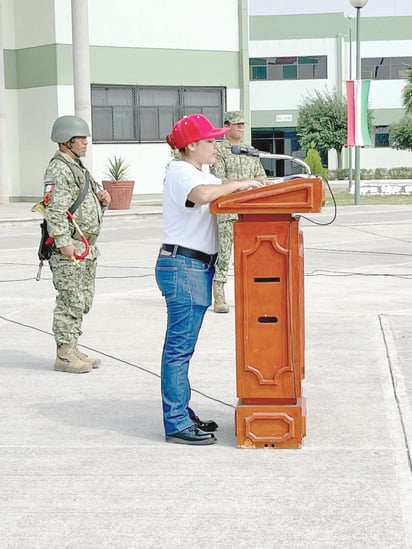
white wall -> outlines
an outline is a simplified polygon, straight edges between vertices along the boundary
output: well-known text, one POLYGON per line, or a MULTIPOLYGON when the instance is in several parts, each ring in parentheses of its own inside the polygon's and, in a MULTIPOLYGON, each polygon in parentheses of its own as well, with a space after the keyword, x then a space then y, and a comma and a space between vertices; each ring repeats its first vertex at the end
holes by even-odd
POLYGON ((99 181, 110 179, 104 173, 109 159, 115 156, 124 158, 129 165, 128 178, 135 181, 134 194, 158 194, 162 193, 163 187, 163 182, 166 167, 171 158, 170 154, 171 150, 169 146, 166 144, 147 144, 137 145, 127 144, 105 145, 99 144, 93 145, 93 168, 92 172, 96 180, 99 181))
POLYGON ((336 39, 324 38, 325 39, 286 40, 258 40, 250 42, 249 51, 250 57, 293 56, 328 55, 335 55, 336 47, 336 39))
POLYGON ((114 4, 112 0, 89 0, 89 22, 94 22, 90 27, 90 44, 95 45, 101 45, 121 47, 170 48, 181 48, 191 50, 220 50, 239 51, 238 28, 238 0, 209 0, 205 3, 185 0, 152 0, 148 1, 138 0, 117 0, 114 4), (237 23, 232 25, 228 24, 229 20, 237 23))
MULTIPOLYGON (((50 140, 51 129, 57 110, 57 101, 55 87, 35 88, 18 90, 17 94, 18 102, 18 125, 20 129, 19 138, 19 154, 17 160, 19 161, 21 194, 28 196, 41 196, 43 192, 43 181, 42 177, 49 161, 56 147, 50 140)), ((15 188, 12 194, 16 194, 15 188)))
POLYGON ((371 169, 380 168, 407 167, 412 165, 412 151, 399 151, 389 148, 367 148, 361 149, 360 162, 361 168, 371 169))
POLYGON ((56 42, 54 28, 54 1, 63 5, 68 4, 70 8, 70 0, 44 0, 36 2, 32 2, 25 0, 13 0, 14 12, 15 34, 15 44, 5 46, 15 49, 39 46, 56 42))
POLYGON ((402 108, 401 94, 405 84, 405 80, 394 80, 388 81, 372 80, 369 95, 369 105, 370 109, 398 109, 402 108))

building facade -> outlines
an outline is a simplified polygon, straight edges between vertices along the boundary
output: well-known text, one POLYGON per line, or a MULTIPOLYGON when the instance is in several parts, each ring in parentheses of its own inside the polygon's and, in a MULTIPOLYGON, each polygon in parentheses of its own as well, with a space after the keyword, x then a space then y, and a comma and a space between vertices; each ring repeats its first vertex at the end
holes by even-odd
POLYGON ((36 200, 42 192, 43 172, 55 149, 50 137, 52 123, 58 116, 75 113, 74 104, 72 34, 78 31, 72 27, 72 4, 79 1, 88 5, 91 99, 93 130, 92 163, 89 167, 97 180, 108 179, 104 175, 108 159, 114 155, 123 157, 129 165, 129 178, 135 180, 135 194, 161 194, 165 168, 171 153, 164 139, 175 121, 189 112, 202 112, 218 124, 222 124, 223 110, 243 108, 248 111, 248 86, 243 79, 248 77, 247 35, 247 0, 209 0, 207 8, 200 13, 198 3, 186 0, 145 2, 133 0, 87 0, 43 0, 33 3, 28 0, 0 0, 1 49, 4 62, 4 83, 0 93, 2 101, 0 160, 2 197, 7 200, 36 200))
MULTIPOLYGON (((55 149, 50 137, 51 124, 58 116, 76 113, 73 60, 81 64, 82 55, 76 59, 73 53, 74 38, 79 31, 72 16, 73 5, 81 5, 88 15, 89 64, 82 74, 90 86, 92 134, 91 156, 85 160, 97 180, 104 180, 108 158, 121 155, 130 166, 128 176, 135 181, 135 195, 160 194, 170 151, 164 140, 176 119, 193 112, 202 112, 218 125, 222 124, 224 110, 245 110, 248 131, 255 146, 273 152, 302 156, 296 134, 298 109, 304 97, 317 90, 336 89, 339 95, 345 93, 344 81, 355 76, 355 11, 346 0, 312 0, 309 14, 307 0, 296 0, 292 3, 276 0, 210 0, 201 13, 198 2, 161 0, 119 0, 115 4, 108 0, 40 0, 34 4, 28 0, 0 0, 0 201, 37 200, 41 195, 44 170, 55 149)), ((361 150, 361 165, 366 168, 406 166, 411 164, 409 152, 392 150, 388 144, 388 126, 403 117, 401 96, 407 70, 412 64, 412 10, 404 0, 388 0, 380 8, 371 0, 361 13, 361 40, 362 78, 371 78, 370 107, 373 112, 373 147, 361 150)), ((336 167, 336 155, 332 151, 328 159, 330 169, 336 167)), ((282 176, 283 164, 266 167, 282 176)))
MULTIPOLYGON (((356 11, 350 4, 349 0, 338 0, 332 3, 315 0, 309 4, 300 0, 289 3, 277 1, 251 0, 249 53, 250 61, 250 97, 253 144, 259 148, 281 154, 302 155, 296 134, 299 105, 316 91, 337 91, 338 96, 345 95, 345 81, 356 77, 356 11)), ((384 3, 371 1, 361 10, 360 31, 361 79, 371 79, 369 103, 373 118, 371 135, 373 146, 361 150, 361 167, 369 169, 411 166, 411 152, 394 150, 389 147, 389 126, 402 118, 404 114, 401 95, 406 79, 407 70, 412 67, 412 8, 407 2, 391 0, 384 3)), ((332 170, 337 167, 337 155, 332 150, 329 154, 328 165, 332 170)), ((276 165, 267 163, 267 168, 276 169, 276 165)), ((347 154, 343 165, 348 166, 347 154)))

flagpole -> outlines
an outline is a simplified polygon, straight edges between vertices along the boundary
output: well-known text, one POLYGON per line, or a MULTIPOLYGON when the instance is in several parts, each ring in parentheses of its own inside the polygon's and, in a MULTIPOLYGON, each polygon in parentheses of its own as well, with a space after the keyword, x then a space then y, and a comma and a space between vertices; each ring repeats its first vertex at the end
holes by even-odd
MULTIPOLYGON (((367 4, 368 0, 350 0, 351 5, 356 8, 357 12, 356 23, 356 81, 360 80, 361 74, 360 51, 360 10, 367 4)), ((356 144, 355 149, 355 181, 354 204, 359 206, 360 202, 360 146, 356 144)))

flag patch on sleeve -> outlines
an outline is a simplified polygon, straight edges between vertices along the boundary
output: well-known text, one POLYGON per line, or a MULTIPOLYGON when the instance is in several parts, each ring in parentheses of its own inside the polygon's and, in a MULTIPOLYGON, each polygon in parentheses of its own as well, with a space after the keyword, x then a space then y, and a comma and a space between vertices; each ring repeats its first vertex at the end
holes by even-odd
POLYGON ((44 183, 44 191, 43 202, 46 206, 51 202, 53 195, 53 193, 55 186, 54 182, 48 181, 44 183))

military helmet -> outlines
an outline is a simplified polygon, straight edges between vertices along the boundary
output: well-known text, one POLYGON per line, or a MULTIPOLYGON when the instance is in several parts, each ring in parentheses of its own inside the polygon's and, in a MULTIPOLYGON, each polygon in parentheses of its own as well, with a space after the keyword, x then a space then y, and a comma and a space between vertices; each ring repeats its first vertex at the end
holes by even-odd
POLYGON ((51 141, 58 143, 65 143, 75 136, 90 136, 90 131, 87 123, 81 117, 70 115, 65 116, 62 116, 56 119, 53 125, 51 135, 51 141))
POLYGON ((224 123, 227 124, 233 124, 244 123, 245 121, 244 113, 241 111, 229 111, 224 114, 224 123))

